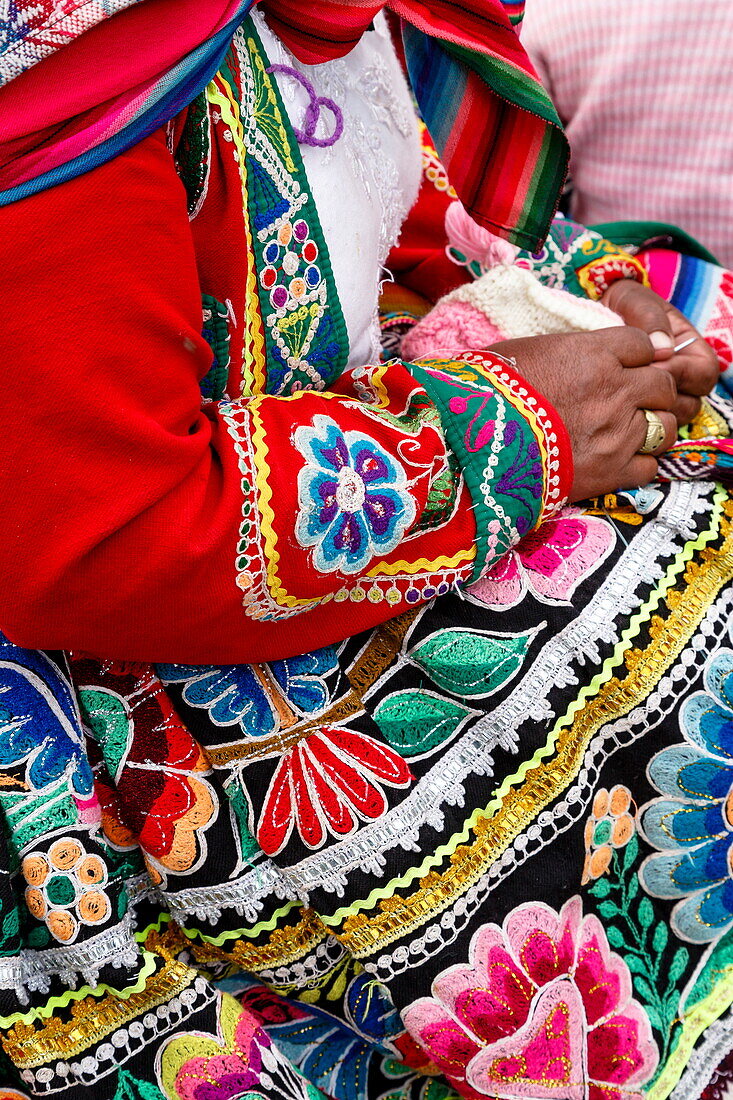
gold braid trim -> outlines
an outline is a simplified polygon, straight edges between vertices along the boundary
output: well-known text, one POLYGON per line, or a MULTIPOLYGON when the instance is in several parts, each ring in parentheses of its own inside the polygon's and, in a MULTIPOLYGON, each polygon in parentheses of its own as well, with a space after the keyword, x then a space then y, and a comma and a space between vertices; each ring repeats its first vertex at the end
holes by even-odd
POLYGON ((163 966, 147 980, 144 989, 127 996, 107 992, 100 998, 90 995, 72 1004, 69 1018, 63 1019, 58 1011, 39 1026, 18 1022, 1 1036, 3 1048, 13 1064, 19 1069, 32 1068, 60 1059, 65 1061, 78 1056, 122 1026, 163 1004, 192 984, 198 976, 198 972, 179 962, 176 956, 188 943, 176 926, 172 925, 163 932, 154 931, 146 938, 145 949, 160 956, 163 966))
MULTIPOLYGON (((528 769, 523 786, 510 789, 500 810, 494 816, 481 818, 474 826, 475 842, 458 847, 450 857, 450 867, 443 873, 433 871, 420 881, 420 888, 407 897, 394 896, 379 901, 378 912, 351 914, 344 919, 341 932, 333 932, 356 958, 367 957, 432 921, 486 874, 489 867, 531 820, 569 785, 578 773, 587 745, 600 727, 640 704, 683 650, 718 592, 733 576, 733 536, 729 519, 721 521, 725 539, 719 550, 705 549, 700 555, 700 563, 690 562, 685 575, 688 586, 684 593, 669 592, 670 613, 666 621, 655 615, 650 628, 651 640, 644 651, 632 652, 631 668, 624 680, 612 677, 576 716, 571 725, 559 731, 556 758, 528 769)), ((724 506, 730 515, 731 501, 724 506)))
POLYGON ((243 939, 235 940, 231 949, 225 949, 204 941, 188 943, 197 963, 203 965, 219 963, 223 960, 235 963, 241 968, 254 972, 282 965, 289 965, 315 949, 327 936, 328 932, 313 909, 303 909, 301 919, 293 925, 275 928, 266 943, 254 946, 243 939))

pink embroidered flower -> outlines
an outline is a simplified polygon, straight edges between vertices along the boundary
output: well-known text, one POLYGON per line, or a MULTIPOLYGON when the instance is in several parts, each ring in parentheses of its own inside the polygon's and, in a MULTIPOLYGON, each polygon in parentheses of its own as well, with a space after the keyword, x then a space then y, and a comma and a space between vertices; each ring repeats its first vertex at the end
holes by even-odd
POLYGON ((460 1094, 473 1100, 488 1096, 502 1100, 641 1100, 641 1086, 650 1079, 658 1063, 658 1052, 652 1037, 650 1023, 640 1004, 633 999, 630 973, 623 959, 611 952, 601 923, 593 914, 583 917, 581 899, 575 896, 558 912, 541 903, 521 905, 507 917, 503 929, 491 923, 480 928, 471 943, 470 964, 453 966, 434 979, 431 998, 419 999, 402 1014, 408 1029, 460 1094))
POLYGON ((607 556, 616 541, 612 524, 601 518, 587 515, 577 508, 566 508, 556 516, 545 521, 539 528, 523 538, 516 547, 496 562, 487 573, 467 590, 480 603, 498 609, 515 606, 530 592, 542 603, 568 603, 581 581, 594 572, 607 556))
POLYGON ((312 732, 282 756, 269 787, 257 833, 257 839, 264 852, 271 856, 281 850, 296 825, 303 842, 311 848, 318 848, 325 840, 328 832, 342 836, 354 831, 359 820, 378 818, 388 808, 382 785, 405 787, 413 777, 403 758, 388 746, 364 734, 341 728, 323 727, 312 732))
POLYGON ((258 1021, 247 1013, 242 1013, 236 1025, 233 1038, 232 1049, 217 1049, 212 1036, 193 1033, 191 1045, 194 1056, 184 1062, 175 1077, 175 1086, 180 1100, 238 1100, 257 1090, 262 1070, 262 1049, 269 1044, 269 1039, 259 1026, 258 1021))

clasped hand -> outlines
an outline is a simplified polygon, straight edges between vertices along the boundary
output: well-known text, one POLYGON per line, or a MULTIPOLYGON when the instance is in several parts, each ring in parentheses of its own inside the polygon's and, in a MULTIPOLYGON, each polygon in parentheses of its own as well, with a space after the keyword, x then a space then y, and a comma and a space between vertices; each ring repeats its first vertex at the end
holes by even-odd
POLYGON ((524 338, 499 342, 491 349, 516 361, 518 372, 553 404, 564 421, 570 437, 574 459, 574 478, 570 500, 577 501, 649 483, 657 475, 657 456, 674 444, 679 426, 689 423, 699 409, 700 397, 712 391, 719 374, 717 356, 701 337, 680 353, 673 353, 673 346, 699 334, 682 314, 642 285, 625 281, 612 284, 603 302, 620 315, 627 325, 590 332, 524 338), (653 455, 639 454, 648 430, 644 409, 656 412, 665 428, 665 439, 653 455))

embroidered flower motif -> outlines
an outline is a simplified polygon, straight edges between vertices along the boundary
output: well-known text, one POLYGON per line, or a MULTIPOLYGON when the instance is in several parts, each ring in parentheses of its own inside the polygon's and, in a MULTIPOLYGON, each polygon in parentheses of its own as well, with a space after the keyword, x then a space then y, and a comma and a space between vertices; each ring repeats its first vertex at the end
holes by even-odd
POLYGON ((606 873, 610 865, 614 849, 625 847, 636 831, 634 819, 629 811, 632 805, 631 792, 624 785, 616 785, 609 791, 602 787, 596 792, 591 815, 586 822, 585 833, 585 843, 586 853, 582 879, 582 885, 599 878, 606 873))
MULTIPOLYGON (((384 1057, 386 1050, 394 1056, 394 1042, 405 1036, 404 1027, 384 987, 370 975, 361 972, 350 981, 343 995, 346 1020, 339 1019, 318 1005, 290 1000, 243 976, 243 988, 237 994, 239 1000, 263 1025, 281 1053, 327 1096, 357 1099, 371 1096, 370 1081, 375 1066, 383 1072, 394 1067, 393 1074, 403 1078, 411 1072, 408 1068, 384 1057)), ((329 1004, 322 990, 321 1001, 329 1004)))
POLYGON ((680 712, 680 723, 685 742, 664 749, 653 758, 648 767, 649 779, 662 796, 646 805, 640 823, 649 842, 661 851, 649 857, 639 873, 642 884, 653 897, 679 899, 672 912, 672 927, 680 938, 697 943, 712 941, 733 924, 733 650, 722 649, 706 664, 703 689, 686 700, 680 712))
POLYGON ((221 1001, 216 1035, 203 1032, 176 1033, 164 1045, 158 1061, 159 1084, 164 1096, 170 1100, 241 1100, 275 1094, 283 1100, 303 1100, 307 1097, 320 1097, 320 1093, 309 1085, 296 1071, 285 1063, 253 1015, 240 1007, 233 998, 224 995, 221 1001))
POLYGON ((609 554, 615 542, 613 526, 603 519, 587 515, 577 508, 566 508, 556 516, 548 519, 536 530, 523 538, 516 547, 500 558, 468 591, 479 602, 495 609, 513 607, 522 601, 528 592, 541 602, 550 604, 569 603, 579 584, 596 570, 609 554))
POLYGON ((104 666, 80 658, 71 664, 85 723, 95 740, 89 743, 89 755, 95 766, 95 785, 102 808, 102 822, 105 835, 116 849, 140 848, 154 883, 165 883, 169 874, 184 874, 199 867, 207 855, 206 831, 216 819, 219 806, 207 777, 211 770, 207 755, 181 721, 160 681, 150 669, 109 663, 104 666))
POLYGON ((356 828, 358 820, 374 820, 386 811, 388 805, 381 785, 405 788, 413 777, 403 758, 391 748, 364 734, 341 728, 321 728, 308 735, 282 756, 267 793, 257 833, 258 842, 266 854, 273 855, 280 851, 288 840, 295 824, 304 843, 313 850, 323 844, 328 832, 341 836, 349 834, 356 828))
POLYGON ((358 431, 342 431, 334 421, 324 416, 314 416, 312 427, 301 426, 295 433, 295 444, 306 457, 306 464, 298 475, 299 512, 295 533, 302 546, 314 547, 313 557, 315 568, 324 573, 339 570, 347 575, 359 572, 377 555, 386 556, 398 545, 415 516, 415 503, 409 492, 406 474, 401 465, 368 436, 358 431))
POLYGON ((241 665, 210 667, 179 665, 158 665, 156 671, 163 682, 184 684, 182 695, 185 702, 191 706, 206 709, 215 725, 226 726, 238 724, 245 734, 252 737, 265 737, 277 731, 281 713, 274 695, 283 696, 298 715, 312 715, 326 706, 329 700, 329 692, 324 679, 337 668, 335 647, 325 647, 313 652, 263 665, 241 665))
POLYGON ((645 1011, 632 996, 631 975, 624 961, 610 950, 603 927, 594 915, 583 916, 580 898, 574 896, 559 913, 541 903, 521 905, 508 916, 503 927, 484 925, 472 939, 469 964, 450 967, 434 980, 431 997, 418 1000, 403 1013, 406 1026, 461 1095, 475 1100, 480 1097, 534 1100, 620 1100, 641 1100, 641 1086, 651 1078, 659 1058, 645 1011))
POLYGON ((22 872, 27 884, 25 898, 28 909, 35 918, 43 921, 55 939, 63 943, 70 943, 76 938, 80 925, 97 926, 105 922, 111 911, 110 900, 104 888, 109 877, 104 862, 97 854, 88 854, 77 839, 69 837, 55 840, 47 852, 35 851, 25 856, 22 862, 22 872))

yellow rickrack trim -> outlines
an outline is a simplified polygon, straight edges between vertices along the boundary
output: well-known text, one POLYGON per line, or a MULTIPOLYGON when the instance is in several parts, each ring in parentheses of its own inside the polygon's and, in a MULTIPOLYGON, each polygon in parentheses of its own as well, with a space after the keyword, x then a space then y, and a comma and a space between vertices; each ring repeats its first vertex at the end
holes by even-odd
MULTIPOLYGON (((307 598, 299 598, 289 594, 283 586, 278 574, 280 556, 277 546, 278 537, 274 527, 275 514, 271 504, 272 490, 269 482, 270 468, 267 460, 269 449, 266 440, 266 431, 259 409, 264 396, 253 399, 250 405, 254 459, 254 473, 258 494, 258 508, 260 515, 260 526, 264 541, 264 554, 268 594, 278 605, 290 608, 308 608, 322 604, 333 598, 333 593, 307 598)), ((430 571, 455 568, 462 563, 472 561, 476 555, 475 545, 451 557, 439 557, 431 561, 422 557, 413 564, 404 560, 394 563, 380 562, 363 575, 372 579, 382 576, 393 576, 410 570, 412 566, 430 571)), ((277 401, 294 401, 313 396, 312 391, 302 390, 284 397, 277 397, 277 401)), ((342 395, 322 390, 318 395, 320 399, 343 400, 342 395)))
POLYGON ((188 942, 196 961, 205 965, 219 962, 223 959, 235 963, 244 969, 255 972, 279 966, 285 966, 297 961, 304 955, 313 951, 327 938, 328 931, 314 910, 303 908, 301 919, 293 925, 273 929, 268 943, 258 946, 244 943, 240 936, 229 951, 209 943, 188 942))
MULTIPOLYGON (((253 401, 250 407, 252 426, 252 439, 255 462, 255 480, 258 492, 258 505, 261 521, 261 530, 264 537, 265 547, 264 552, 268 591, 272 599, 281 606, 292 607, 314 607, 326 601, 331 595, 308 598, 299 598, 289 595, 280 582, 277 571, 280 555, 277 549, 277 535, 274 528, 275 513, 271 505, 272 491, 269 482, 270 469, 267 460, 269 450, 266 440, 266 432, 259 410, 261 398, 253 401)), ((295 401, 312 396, 311 391, 302 390, 283 398, 284 401, 295 401)), ((338 395, 327 392, 320 392, 319 398, 336 400, 338 395)))
MULTIPOLYGON (((670 566, 665 576, 630 622, 600 673, 582 690, 550 732, 545 746, 537 750, 533 758, 523 764, 514 775, 507 776, 487 808, 488 813, 500 807, 503 799, 509 793, 510 787, 522 781, 530 770, 540 765, 543 759, 549 758, 557 744, 558 735, 563 728, 569 727, 574 717, 580 713, 586 703, 601 687, 613 667, 622 663, 631 641, 638 634, 638 629, 646 623, 673 586, 676 579, 690 562, 695 551, 703 549, 718 533, 722 512, 722 505, 728 494, 719 487, 715 493, 708 530, 703 532, 693 541, 686 543, 681 554, 670 566)), ((719 553, 724 555, 729 535, 719 553)), ((680 603, 685 599, 686 592, 681 598, 680 603)), ((635 663, 635 670, 642 661, 635 663)), ((680 608, 678 602, 673 610, 680 608)))
POLYGON ((727 966, 720 979, 720 983, 712 993, 694 1006, 690 1013, 682 1018, 683 1027, 675 1049, 669 1056, 663 1072, 654 1084, 645 1094, 646 1100, 666 1100, 687 1067, 691 1053, 701 1034, 728 1009, 733 1001, 733 966, 727 966))
POLYGON ((113 989, 97 1001, 96 992, 72 1004, 70 1018, 63 1020, 55 1014, 40 1029, 20 1021, 2 1035, 3 1049, 18 1069, 34 1068, 56 1059, 66 1060, 78 1056, 120 1027, 162 1004, 191 985, 198 976, 197 971, 179 962, 174 953, 183 946, 177 929, 171 928, 159 937, 155 933, 148 937, 148 946, 152 954, 164 958, 164 966, 158 973, 146 979, 144 988, 122 1000, 113 989))
MULTIPOLYGON (((705 550, 702 564, 689 563, 688 589, 672 602, 668 621, 657 623, 646 651, 638 655, 623 682, 614 676, 599 688, 598 684, 619 661, 629 641, 673 583, 671 578, 683 565, 678 560, 635 619, 600 674, 557 723, 543 749, 504 782, 487 809, 474 812, 469 822, 477 838, 469 845, 456 847, 450 856, 451 867, 442 874, 432 870, 420 880, 420 889, 409 897, 383 896, 393 889, 392 884, 372 893, 366 902, 356 902, 338 914, 345 917, 339 938, 356 957, 367 956, 429 921, 477 882, 522 828, 569 785, 578 770, 588 743, 602 725, 634 708, 644 698, 683 649, 721 587, 733 577, 733 536, 730 523, 726 523, 725 541, 719 551, 705 550), (355 910, 368 907, 380 894, 379 913, 366 914, 355 910), (558 745, 552 768, 540 762, 558 745), (598 694, 583 707, 582 699, 597 689, 598 694), (488 817, 493 809, 501 810, 501 816, 488 817), (524 781, 524 786, 515 789, 512 784, 524 781)), ((685 549, 698 547, 714 537, 707 531, 685 549)), ((437 861, 437 852, 420 869, 414 868, 404 878, 414 880, 430 860, 437 861)), ((323 919, 330 927, 339 922, 336 915, 323 919)))
POLYGON ((650 286, 648 273, 641 262, 635 257, 619 249, 608 250, 607 255, 595 259, 575 271, 579 282, 591 300, 599 300, 605 291, 615 281, 625 278, 633 279, 646 287, 650 286), (613 277, 609 281, 607 274, 613 277))
POLYGON ((430 561, 424 557, 409 562, 404 559, 394 562, 385 563, 383 562, 369 570, 365 575, 370 578, 378 578, 382 576, 394 576, 402 573, 415 574, 425 571, 432 572, 444 569, 456 568, 465 563, 469 563, 476 558, 476 549, 474 545, 466 550, 460 551, 451 557, 439 557, 430 561))
POLYGON ((245 336, 243 340, 241 397, 248 397, 266 390, 266 359, 264 329, 260 310, 253 242, 248 211, 247 155, 244 140, 244 131, 239 108, 231 88, 227 81, 220 74, 207 86, 207 100, 220 110, 224 123, 229 126, 237 154, 242 193, 242 203, 247 271, 245 283, 245 336), (223 86, 223 92, 219 89, 217 81, 223 86))
POLYGON ((107 993, 121 1000, 127 1000, 134 994, 141 992, 144 988, 147 980, 156 968, 156 958, 149 952, 143 952, 143 964, 136 982, 131 986, 120 989, 106 983, 102 983, 94 988, 86 985, 73 990, 66 990, 63 994, 52 997, 43 1004, 24 1013, 18 1012, 6 1017, 0 1016, 0 1030, 6 1030, 17 1023, 30 1024, 38 1018, 44 1019, 53 1015, 57 1010, 65 1007, 73 1002, 82 1000, 88 997, 99 997, 107 993))

